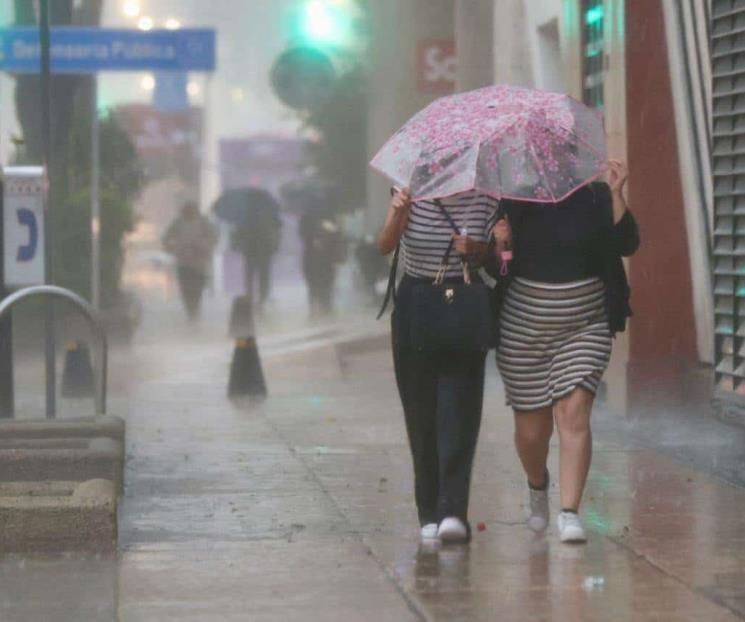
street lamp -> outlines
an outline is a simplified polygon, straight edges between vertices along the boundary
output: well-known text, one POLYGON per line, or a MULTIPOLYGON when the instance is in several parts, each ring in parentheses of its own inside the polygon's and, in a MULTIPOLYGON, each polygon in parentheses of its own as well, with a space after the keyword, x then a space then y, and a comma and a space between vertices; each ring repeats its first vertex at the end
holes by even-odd
POLYGON ((154 76, 148 74, 143 76, 140 82, 141 88, 146 91, 153 91, 155 87, 155 80, 154 76))
POLYGON ((128 0, 123 3, 122 10, 125 16, 132 18, 136 17, 140 14, 141 8, 139 2, 136 0, 128 0))
POLYGON ((176 30, 180 28, 181 28, 182 24, 181 23, 178 19, 174 18, 168 18, 165 22, 165 28, 169 30, 176 30))
POLYGON ((148 16, 144 16, 139 19, 138 23, 138 27, 140 30, 147 31, 151 30, 154 26, 154 20, 148 16))

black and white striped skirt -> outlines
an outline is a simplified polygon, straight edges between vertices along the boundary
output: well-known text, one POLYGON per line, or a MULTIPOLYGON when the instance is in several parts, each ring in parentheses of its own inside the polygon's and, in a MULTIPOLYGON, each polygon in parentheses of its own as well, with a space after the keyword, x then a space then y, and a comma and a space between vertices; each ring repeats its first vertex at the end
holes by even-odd
POLYGON ((506 391, 507 404, 519 411, 533 410, 549 406, 579 387, 595 393, 609 362, 612 346, 605 304, 605 288, 602 281, 596 278, 570 283, 550 284, 515 278, 509 287, 501 312, 501 329, 497 360, 506 391))

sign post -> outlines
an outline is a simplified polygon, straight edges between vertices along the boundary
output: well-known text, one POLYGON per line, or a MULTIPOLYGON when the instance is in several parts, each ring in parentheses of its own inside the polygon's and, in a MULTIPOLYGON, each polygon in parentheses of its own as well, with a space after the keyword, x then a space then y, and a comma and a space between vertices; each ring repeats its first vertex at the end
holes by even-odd
MULTIPOLYGON (((14 414, 14 388, 12 316, 9 314, 0 321, 0 418, 12 418, 14 414)), ((0 182, 0 230, 0 237, 5 247, 4 236, 4 183, 0 182)), ((4 298, 10 293, 6 287, 4 273, 4 251, 0 256, 0 297, 4 298)))
MULTIPOLYGON (((44 167, 5 167, 3 171, 0 226, 2 249, 0 256, 0 294, 3 298, 16 288, 45 284, 45 242, 44 167)), ((0 417, 12 417, 14 409, 13 389, 12 322, 10 316, 0 322, 0 417)))
MULTIPOLYGON (((41 130, 43 162, 46 180, 44 212, 45 232, 45 252, 44 283, 53 285, 52 238, 50 234, 51 211, 50 191, 52 182, 49 173, 51 169, 51 74, 51 37, 49 15, 49 0, 40 0, 39 36, 40 40, 41 106, 41 130)), ((50 298, 46 305, 45 322, 46 416, 51 419, 56 416, 56 349, 54 304, 50 298)))

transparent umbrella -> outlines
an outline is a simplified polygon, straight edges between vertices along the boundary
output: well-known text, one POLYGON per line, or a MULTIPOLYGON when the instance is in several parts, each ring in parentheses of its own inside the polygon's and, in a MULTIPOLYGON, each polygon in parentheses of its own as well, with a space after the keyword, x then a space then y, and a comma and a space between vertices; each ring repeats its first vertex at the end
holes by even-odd
POLYGON ((539 202, 559 202, 581 187, 600 177, 607 169, 606 139, 601 114, 567 95, 505 85, 498 85, 438 99, 413 117, 387 142, 371 162, 371 166, 388 177, 395 185, 411 188, 413 199, 433 199, 475 190, 499 199, 506 198, 539 202))

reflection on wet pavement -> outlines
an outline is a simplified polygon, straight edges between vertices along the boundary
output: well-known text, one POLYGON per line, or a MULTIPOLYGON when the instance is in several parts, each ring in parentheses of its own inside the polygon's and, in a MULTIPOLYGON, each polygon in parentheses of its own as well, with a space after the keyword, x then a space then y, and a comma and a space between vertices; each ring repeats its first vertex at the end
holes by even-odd
MULTIPOLYGON (((117 361, 134 379, 115 396, 114 407, 128 416, 127 488, 121 511, 119 559, 4 559, 0 565, 0 617, 4 620, 426 620, 676 620, 733 620, 745 618, 745 492, 636 442, 630 444, 623 432, 600 421, 594 462, 583 511, 591 537, 586 547, 560 545, 552 528, 545 537, 535 536, 523 526, 524 483, 511 442, 511 423, 493 367, 473 485, 471 521, 484 523, 469 547, 420 548, 417 537, 408 451, 384 333, 355 343, 302 346, 294 353, 282 344, 264 358, 271 398, 262 403, 231 403, 224 397, 229 343, 139 347, 117 361)), ((551 488, 553 508, 557 509, 557 489, 551 488)), ((558 466, 554 447, 551 468, 558 466)))

